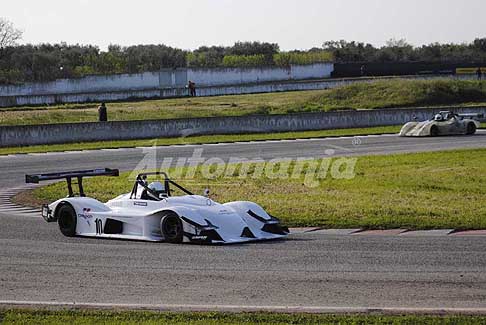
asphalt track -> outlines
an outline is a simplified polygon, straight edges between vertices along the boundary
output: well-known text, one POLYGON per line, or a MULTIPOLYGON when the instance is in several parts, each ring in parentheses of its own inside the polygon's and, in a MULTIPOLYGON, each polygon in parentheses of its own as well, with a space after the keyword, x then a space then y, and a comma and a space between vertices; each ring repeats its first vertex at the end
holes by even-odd
MULTIPOLYGON (((292 235, 288 240, 265 243, 229 246, 208 246, 176 245, 63 237, 55 225, 45 224, 41 218, 23 218, 0 212, 0 304, 17 301, 52 303, 142 306, 174 306, 191 309, 260 309, 321 311, 348 308, 400 308, 418 310, 425 308, 448 309, 486 310, 486 236, 390 236, 334 235, 314 233, 292 235)), ((384 154, 467 148, 486 148, 486 133, 481 131, 477 136, 420 139, 385 136, 350 138, 212 145, 203 145, 203 157, 265 158, 325 157, 331 154, 346 155, 384 154)), ((3 189, 21 185, 26 173, 105 167, 130 170, 147 154, 143 148, 118 150, 0 157, 0 184, 3 189)), ((157 157, 190 157, 197 145, 156 148, 157 157)))

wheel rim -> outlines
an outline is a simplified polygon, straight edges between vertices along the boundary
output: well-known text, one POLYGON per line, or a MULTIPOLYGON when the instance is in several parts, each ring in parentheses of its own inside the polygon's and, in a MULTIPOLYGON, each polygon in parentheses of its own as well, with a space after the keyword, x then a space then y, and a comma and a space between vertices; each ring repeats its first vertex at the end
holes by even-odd
POLYGON ((179 221, 178 218, 174 217, 167 217, 164 221, 164 234, 168 237, 172 239, 173 238, 177 238, 179 235, 181 231, 181 226, 179 221))

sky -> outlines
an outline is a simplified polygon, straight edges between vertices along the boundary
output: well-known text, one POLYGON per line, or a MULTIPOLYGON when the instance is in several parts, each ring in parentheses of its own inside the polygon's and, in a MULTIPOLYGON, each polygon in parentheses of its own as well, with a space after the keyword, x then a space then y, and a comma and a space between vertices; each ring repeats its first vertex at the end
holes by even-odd
POLYGON ((231 45, 238 41, 262 41, 279 43, 282 50, 303 49, 322 46, 325 41, 342 39, 361 41, 380 46, 390 39, 404 39, 415 45, 437 42, 470 42, 478 37, 486 37, 486 0, 271 0, 140 0, 134 1, 114 0, 0 0, 0 16, 9 20, 18 28, 24 31, 22 43, 44 43, 93 44, 105 50, 109 44, 131 45, 142 44, 164 44, 184 49, 194 49, 203 45, 231 45))

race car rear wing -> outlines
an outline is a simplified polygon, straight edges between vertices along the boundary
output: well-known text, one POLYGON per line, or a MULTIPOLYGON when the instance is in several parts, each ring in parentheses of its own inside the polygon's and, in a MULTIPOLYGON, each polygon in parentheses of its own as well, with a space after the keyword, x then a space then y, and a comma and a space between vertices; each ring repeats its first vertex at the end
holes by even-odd
POLYGON ((77 171, 64 172, 56 173, 40 174, 30 175, 26 175, 26 183, 32 183, 37 184, 43 181, 57 180, 62 179, 66 179, 69 193, 69 197, 73 197, 74 193, 72 187, 72 180, 73 178, 77 179, 77 183, 79 188, 79 196, 84 197, 85 195, 82 181, 84 177, 110 176, 115 177, 119 176, 119 169, 112 169, 106 168, 104 169, 100 169, 77 171))

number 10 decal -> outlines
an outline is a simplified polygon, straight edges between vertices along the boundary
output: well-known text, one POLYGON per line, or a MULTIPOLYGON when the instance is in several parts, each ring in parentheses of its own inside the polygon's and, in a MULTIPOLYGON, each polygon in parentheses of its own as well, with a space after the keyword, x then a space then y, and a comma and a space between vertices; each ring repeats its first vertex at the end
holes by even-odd
POLYGON ((96 229, 96 234, 99 235, 97 234, 101 234, 103 233, 102 220, 97 218, 95 221, 96 229))

